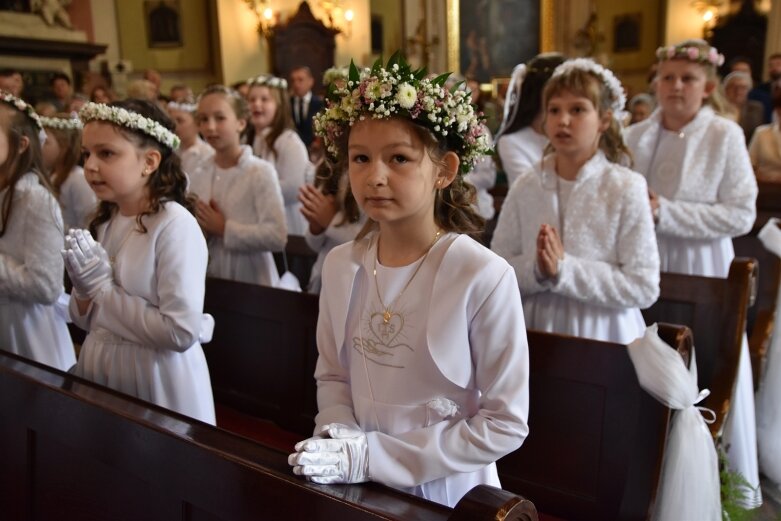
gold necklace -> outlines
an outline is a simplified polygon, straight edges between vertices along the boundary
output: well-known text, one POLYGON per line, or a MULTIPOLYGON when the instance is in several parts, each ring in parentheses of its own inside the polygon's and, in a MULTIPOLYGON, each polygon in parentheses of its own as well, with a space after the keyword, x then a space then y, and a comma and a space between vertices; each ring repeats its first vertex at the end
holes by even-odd
POLYGON ((395 305, 409 286, 423 265, 429 253, 440 237, 442 233, 442 231, 438 229, 432 242, 426 250, 420 262, 413 273, 400 292, 389 306, 385 305, 380 294, 379 285, 377 278, 377 268, 379 249, 379 236, 378 234, 377 251, 375 255, 373 273, 378 300, 383 310, 382 318, 384 324, 389 324, 393 315, 391 310, 395 305))
MULTIPOLYGON (((109 259, 110 263, 113 267, 116 261, 116 258, 136 227, 136 223, 132 222, 129 227, 118 247, 113 255, 109 254, 109 259)), ((107 227, 107 228, 104 240, 105 241, 107 253, 108 254, 109 234, 112 230, 112 225, 114 224, 114 220, 112 219, 107 227)))

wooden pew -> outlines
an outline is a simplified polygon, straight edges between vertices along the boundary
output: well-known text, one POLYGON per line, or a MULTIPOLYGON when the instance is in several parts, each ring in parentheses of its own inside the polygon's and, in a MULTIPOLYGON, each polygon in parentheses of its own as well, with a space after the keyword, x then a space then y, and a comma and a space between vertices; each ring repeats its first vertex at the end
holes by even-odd
POLYGON ((538 518, 531 502, 492 487, 477 487, 454 510, 375 484, 328 486, 313 485, 292 475, 286 455, 232 434, 0 350, 0 501, 2 518, 23 521, 35 519, 188 520, 331 519, 348 520, 420 520, 443 521, 511 519, 532 521, 538 518))
POLYGON ((758 181, 758 194, 756 204, 756 219, 754 225, 754 233, 757 233, 766 223, 770 217, 777 217, 781 218, 781 183, 765 181, 758 181))
MULTIPOLYGON (((640 520, 650 518, 658 486, 670 415, 670 410, 641 389, 624 345, 532 331, 528 331, 530 354, 530 434, 520 449, 500 460, 498 466, 503 489, 516 492, 521 491, 534 502, 539 511, 569 520, 640 520)), ((660 337, 679 351, 688 365, 692 338, 689 328, 660 324, 660 337)))
POLYGON ((749 234, 732 240, 736 256, 754 258, 758 261, 758 270, 755 300, 748 310, 747 315, 747 330, 755 390, 758 389, 776 320, 776 307, 779 290, 781 283, 781 259, 773 253, 766 249, 762 243, 757 237, 758 229, 749 234))
POLYGON ((215 401, 247 414, 272 421, 284 429, 307 437, 311 435, 317 410, 314 371, 317 359, 316 330, 319 296, 221 279, 207 278, 206 284, 205 311, 213 315, 216 324, 212 341, 203 346, 210 372, 215 401))
MULTIPOLYGON (((529 331, 531 356, 530 425, 532 434, 520 450, 499 462, 503 487, 543 503, 542 512, 572 519, 645 519, 654 500, 670 412, 641 390, 624 346, 529 331)), ((311 436, 316 408, 313 374, 317 353, 314 338, 318 301, 312 296, 212 279, 207 284, 206 307, 218 320, 213 343, 205 346, 217 400, 243 412, 296 428, 301 436, 311 436), (293 419, 284 411, 288 408, 302 413, 293 419), (286 379, 274 378, 284 371, 286 379)), ((660 331, 666 342, 677 346, 687 361, 692 338, 688 329, 662 325, 660 331)))
MULTIPOLYGON (((287 259, 287 269, 291 271, 298 279, 303 290, 306 290, 310 279, 312 269, 316 261, 318 253, 309 248, 304 237, 296 235, 288 235, 285 250, 285 255, 287 259)), ((284 257, 282 252, 274 252, 274 258, 279 274, 282 275, 286 270, 284 257)))
POLYGON ((682 324, 692 329, 698 368, 698 383, 700 389, 710 388, 710 395, 700 404, 716 412, 716 421, 709 425, 714 436, 719 436, 728 411, 736 379, 741 346, 746 327, 746 319, 752 288, 755 284, 757 263, 754 259, 737 258, 732 262, 727 279, 666 273, 662 273, 660 284, 660 297, 654 305, 642 312, 647 324, 662 322, 682 324))

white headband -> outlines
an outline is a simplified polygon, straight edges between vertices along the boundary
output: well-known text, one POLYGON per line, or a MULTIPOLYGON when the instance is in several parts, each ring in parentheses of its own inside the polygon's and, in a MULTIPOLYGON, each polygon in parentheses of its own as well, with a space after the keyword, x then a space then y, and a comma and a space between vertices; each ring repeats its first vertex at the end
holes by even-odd
POLYGON ((551 79, 568 73, 574 70, 581 70, 593 73, 601 79, 611 93, 613 99, 611 105, 611 109, 613 113, 613 118, 619 121, 623 120, 626 101, 626 95, 623 87, 620 82, 610 70, 600 65, 591 59, 587 58, 574 58, 566 61, 557 67, 552 74, 551 79))

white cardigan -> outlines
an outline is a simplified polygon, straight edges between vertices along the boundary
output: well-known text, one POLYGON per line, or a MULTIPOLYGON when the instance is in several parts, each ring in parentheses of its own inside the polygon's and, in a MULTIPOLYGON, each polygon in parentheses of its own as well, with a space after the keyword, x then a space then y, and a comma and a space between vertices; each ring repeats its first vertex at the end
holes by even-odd
MULTIPOLYGON (((485 467, 519 447, 528 433, 528 350, 520 298, 514 273, 506 262, 467 236, 448 233, 436 247, 448 248, 437 267, 431 295, 419 295, 430 300, 426 331, 427 349, 435 365, 448 381, 465 390, 479 390, 477 414, 444 421, 396 435, 376 431, 367 433, 369 452, 369 474, 373 480, 396 487, 410 487, 442 478, 458 480, 462 475, 485 467), (405 466, 404 461, 426 463, 405 466)), ((316 419, 316 432, 329 422, 357 426, 347 362, 352 345, 344 335, 350 309, 360 305, 360 286, 370 280, 371 268, 364 257, 371 244, 371 234, 366 238, 336 247, 325 260, 317 335, 319 357, 316 368, 319 413, 316 419)), ((433 385, 428 381, 399 383, 405 385, 433 385)))
MULTIPOLYGON (((756 181, 746 148, 743 132, 737 124, 715 114, 712 108, 704 106, 690 123, 683 128, 680 133, 686 141, 685 153, 680 169, 682 173, 674 198, 670 199, 660 197, 659 219, 656 228, 658 234, 684 238, 711 239, 740 236, 750 231, 755 219, 756 181)), ((626 143, 634 155, 636 170, 648 178, 661 128, 661 110, 657 109, 649 118, 628 128, 625 133, 626 143)), ((652 179, 650 188, 659 192, 652 179)))
POLYGON ((523 295, 549 291, 578 300, 615 308, 648 307, 659 297, 659 259, 645 180, 639 174, 607 160, 599 150, 580 170, 561 220, 559 214, 554 156, 549 154, 543 161, 543 170, 526 170, 512 186, 505 200, 493 238, 492 249, 507 260, 514 269, 523 295), (556 282, 538 280, 535 274, 537 236, 542 223, 554 226, 560 234, 565 251, 556 282))

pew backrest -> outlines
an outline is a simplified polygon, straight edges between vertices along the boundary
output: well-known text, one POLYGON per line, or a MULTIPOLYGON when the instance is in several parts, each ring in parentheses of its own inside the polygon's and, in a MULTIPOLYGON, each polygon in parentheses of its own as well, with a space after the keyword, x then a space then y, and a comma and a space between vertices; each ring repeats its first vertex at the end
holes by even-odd
POLYGON ((311 435, 317 410, 314 371, 317 358, 316 333, 319 296, 221 279, 207 278, 204 309, 214 317, 216 323, 212 341, 203 346, 209 368, 215 400, 241 412, 272 421, 284 429, 307 437, 311 435))
POLYGON ((754 302, 747 312, 747 330, 755 390, 758 388, 769 346, 776 321, 776 308, 779 290, 781 283, 781 260, 778 256, 766 249, 755 233, 733 239, 734 248, 736 256, 754 258, 758 261, 756 292, 756 297, 754 302))
MULTIPOLYGON (((671 411, 640 388, 636 374, 624 345, 532 331, 527 331, 530 353, 530 404, 529 421, 530 433, 521 448, 497 462, 503 488, 517 493, 522 490, 541 512, 570 520, 641 520, 650 517, 658 485, 671 411)), ((691 346, 691 335, 687 328, 660 324, 660 337, 675 346, 687 362, 691 346)))
POLYGON ((377 484, 318 486, 291 475, 286 455, 222 430, 0 350, 0 510, 3 518, 24 521, 36 519, 187 520, 337 519, 346 521, 387 520, 419 520, 440 521, 512 519, 531 521, 538 519, 532 503, 501 490, 481 487, 470 492, 453 510, 377 484))
POLYGON ((698 369, 698 384, 700 389, 710 389, 710 395, 700 404, 716 412, 716 421, 709 425, 714 436, 720 435, 729 406, 736 380, 741 347, 745 335, 747 310, 755 281, 757 265, 755 259, 737 258, 732 262, 727 279, 667 273, 662 273, 660 281, 660 297, 654 305, 642 312, 647 323, 664 322, 686 325, 692 330, 698 369))
POLYGON ((769 218, 773 217, 777 217, 781 218, 781 183, 765 181, 758 181, 758 193, 756 203, 756 219, 754 224, 753 233, 757 233, 765 225, 769 218))
POLYGON ((312 269, 317 259, 318 253, 312 250, 308 245, 304 237, 297 235, 288 235, 286 246, 284 252, 274 252, 274 257, 278 272, 281 276, 287 269, 297 277, 302 288, 306 291, 310 278, 312 269))

